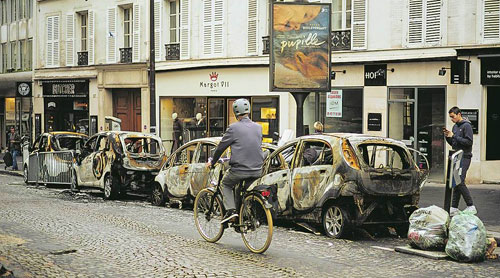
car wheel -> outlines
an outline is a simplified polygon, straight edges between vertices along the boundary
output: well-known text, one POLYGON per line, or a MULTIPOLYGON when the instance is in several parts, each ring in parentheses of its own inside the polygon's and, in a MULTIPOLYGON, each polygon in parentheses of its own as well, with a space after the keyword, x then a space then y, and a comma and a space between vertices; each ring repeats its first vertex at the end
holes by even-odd
POLYGON ((23 170, 23 175, 24 183, 27 184, 28 184, 28 166, 26 165, 24 165, 23 170))
POLYGON ((158 182, 154 182, 151 195, 151 204, 155 206, 164 206, 166 202, 166 198, 163 190, 161 186, 158 182))
POLYGON ((109 200, 115 199, 117 195, 118 191, 118 189, 116 183, 114 182, 112 177, 111 174, 107 174, 105 177, 104 184, 104 199, 109 200))
POLYGON ((76 171, 73 170, 72 172, 71 183, 70 188, 72 192, 78 192, 79 190, 78 184, 77 180, 76 171))
POLYGON ((342 206, 335 204, 330 204, 323 210, 322 219, 323 226, 325 233, 325 235, 332 238, 340 238, 346 235, 347 229, 348 231, 349 221, 348 213, 347 209, 342 206))

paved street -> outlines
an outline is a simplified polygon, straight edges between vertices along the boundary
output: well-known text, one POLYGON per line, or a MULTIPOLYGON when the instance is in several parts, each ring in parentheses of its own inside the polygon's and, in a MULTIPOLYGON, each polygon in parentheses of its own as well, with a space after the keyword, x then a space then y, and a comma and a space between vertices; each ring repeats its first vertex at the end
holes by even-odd
POLYGON ((263 255, 251 254, 245 247, 239 235, 228 229, 218 244, 207 243, 200 238, 193 224, 192 211, 173 208, 160 208, 149 205, 144 199, 134 198, 124 201, 105 202, 96 190, 74 195, 63 188, 48 188, 23 185, 22 178, 0 175, 0 262, 8 269, 13 270, 16 277, 218 277, 324 277, 328 276, 349 277, 500 277, 500 261, 488 261, 476 264, 467 264, 450 261, 439 261, 393 252, 392 247, 405 244, 405 240, 387 237, 374 240, 357 236, 355 240, 334 240, 286 227, 276 227, 271 248, 263 255))

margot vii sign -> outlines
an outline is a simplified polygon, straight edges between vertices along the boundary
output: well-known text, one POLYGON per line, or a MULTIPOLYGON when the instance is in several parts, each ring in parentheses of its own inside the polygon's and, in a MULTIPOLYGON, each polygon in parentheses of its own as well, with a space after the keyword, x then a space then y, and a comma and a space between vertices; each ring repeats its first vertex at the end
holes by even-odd
POLYGON ((219 88, 228 88, 230 85, 229 81, 227 81, 219 80, 219 74, 216 72, 212 72, 208 74, 209 78, 207 79, 210 81, 200 81, 199 85, 201 89, 202 88, 208 88, 212 89, 219 88))

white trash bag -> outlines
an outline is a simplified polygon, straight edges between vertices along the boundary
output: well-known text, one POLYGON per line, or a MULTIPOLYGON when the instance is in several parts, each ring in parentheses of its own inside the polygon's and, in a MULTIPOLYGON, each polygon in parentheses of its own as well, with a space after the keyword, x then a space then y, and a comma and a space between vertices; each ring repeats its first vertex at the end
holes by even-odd
POLYGON ((412 213, 409 219, 409 223, 408 238, 412 246, 424 250, 442 250, 445 248, 447 236, 447 228, 450 221, 450 218, 447 212, 441 208, 434 205, 432 206, 418 209, 412 213))
POLYGON ((471 213, 466 212, 462 212, 452 218, 449 228, 449 238, 444 251, 452 258, 458 261, 465 262, 476 262, 483 261, 485 258, 487 250, 487 234, 484 225, 480 219, 471 213))

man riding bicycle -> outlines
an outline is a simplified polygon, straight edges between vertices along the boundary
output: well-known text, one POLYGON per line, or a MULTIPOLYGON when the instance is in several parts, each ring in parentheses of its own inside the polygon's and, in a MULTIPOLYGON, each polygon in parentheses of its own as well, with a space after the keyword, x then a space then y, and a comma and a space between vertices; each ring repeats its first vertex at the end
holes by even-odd
POLYGON ((206 165, 208 167, 213 167, 227 148, 231 146, 230 169, 221 181, 224 207, 226 208, 226 213, 221 223, 224 223, 238 216, 236 209, 234 189, 243 180, 251 181, 260 178, 261 174, 264 157, 261 147, 262 141, 262 127, 249 119, 250 107, 249 100, 241 98, 233 102, 233 110, 237 121, 229 126, 218 146, 212 158, 206 165))

